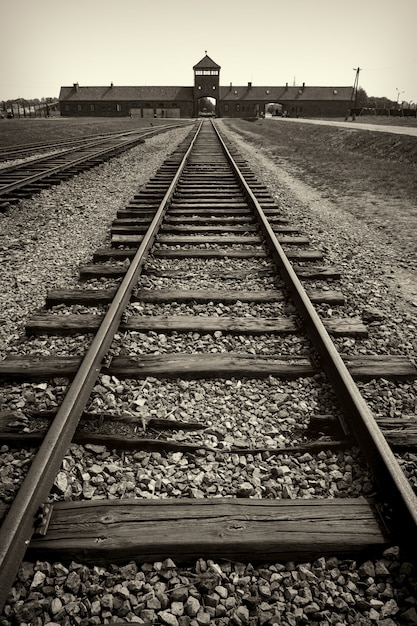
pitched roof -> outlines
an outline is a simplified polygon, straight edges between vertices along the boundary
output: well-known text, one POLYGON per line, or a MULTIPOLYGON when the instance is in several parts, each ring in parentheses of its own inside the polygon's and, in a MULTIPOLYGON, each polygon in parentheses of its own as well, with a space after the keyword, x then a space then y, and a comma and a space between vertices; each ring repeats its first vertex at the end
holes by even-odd
POLYGON ((228 101, 257 100, 274 102, 285 101, 321 101, 325 100, 330 101, 346 101, 350 100, 352 92, 352 87, 329 86, 325 87, 311 86, 306 86, 302 87, 296 86, 238 86, 220 87, 220 99, 228 101))
MULTIPOLYGON (((194 88, 177 86, 109 86, 76 86, 65 86, 61 87, 59 99, 62 102, 123 102, 145 101, 191 102, 194 97, 194 88)), ((350 101, 352 93, 352 87, 329 86, 325 87, 309 86, 302 87, 288 86, 246 86, 220 86, 220 100, 229 101, 252 101, 256 100, 272 102, 305 101, 350 101)))
POLYGON ((67 102, 95 102, 99 101, 108 102, 139 101, 153 101, 157 100, 166 101, 189 101, 193 99, 193 87, 159 86, 85 86, 77 86, 76 90, 74 86, 62 86, 60 92, 59 100, 67 102))
POLYGON ((204 58, 199 61, 194 67, 193 65, 193 70, 198 69, 219 69, 222 67, 216 63, 206 54, 204 58))

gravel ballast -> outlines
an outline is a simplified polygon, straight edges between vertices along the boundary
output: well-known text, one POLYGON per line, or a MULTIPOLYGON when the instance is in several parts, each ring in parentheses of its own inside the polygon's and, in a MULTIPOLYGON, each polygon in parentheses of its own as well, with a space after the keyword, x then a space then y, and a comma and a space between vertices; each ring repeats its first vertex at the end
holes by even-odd
POLYGON ((79 265, 90 261, 92 253, 101 246, 108 235, 111 222, 116 216, 117 210, 123 208, 156 171, 165 159, 190 132, 188 127, 175 130, 150 139, 125 154, 71 179, 8 208, 5 212, 0 212, 0 282, 2 286, 0 296, 0 356, 4 358, 6 348, 19 334, 28 315, 44 305, 47 289, 73 286, 77 284, 79 265))
MULTIPOLYGON (((414 566, 394 546, 374 560, 360 563, 332 558, 301 564, 266 564, 262 566, 201 559, 188 568, 178 567, 173 561, 105 567, 41 562, 23 564, 0 620, 0 626, 20 624, 82 626, 110 623, 169 624, 173 626, 282 624, 291 626, 313 623, 324 625, 417 624, 417 580, 414 566)), ((153 139, 125 155, 1 213, 0 277, 2 281, 0 341, 1 355, 5 355, 22 332, 26 317, 43 304, 47 288, 76 286, 79 264, 87 262, 96 248, 102 246, 115 212, 126 204, 189 130, 181 129, 153 139)), ((141 452, 117 455, 102 446, 71 446, 65 461, 65 472, 56 479, 54 498, 159 497, 329 497, 370 495, 374 489, 355 449, 340 453, 328 451, 291 458, 266 455, 202 453, 198 454, 141 452), (333 483, 326 479, 334 471, 333 483)), ((169 417, 169 407, 176 398, 180 409, 171 417, 185 420, 212 419, 234 400, 228 421, 201 434, 177 432, 169 438, 223 448, 240 438, 242 445, 283 445, 293 440, 303 441, 309 416, 320 408, 323 400, 313 378, 286 384, 275 381, 200 381, 142 382, 109 380, 101 378, 92 396, 90 410, 117 410, 129 407, 143 428, 153 409, 158 417, 169 417), (257 436, 258 420, 266 416, 271 428, 261 441, 257 436), (245 415, 245 428, 239 423, 242 411, 245 415), (277 414, 281 419, 279 427, 273 422, 277 414), (304 387, 304 397, 300 397, 298 386, 304 387), (201 407, 212 407, 207 416, 201 407)), ((335 220, 335 208, 233 135, 260 180, 266 183, 295 223, 303 225, 315 244, 325 247, 326 260, 342 268, 342 286, 351 316, 382 315, 366 343, 345 344, 346 351, 365 346, 365 351, 394 348, 415 360, 417 313, 409 301, 399 299, 387 276, 381 276, 380 267, 387 267, 387 251, 375 235, 340 213, 340 222, 335 220)), ((387 382, 384 394, 374 393, 373 383, 362 385, 373 410, 383 414, 401 412, 417 397, 416 383, 400 386, 387 382)), ((4 495, 13 493, 14 473, 24 473, 31 453, 13 453, 5 446, 1 447, 0 472, 4 495)), ((23 409, 38 405, 51 409, 62 399, 43 385, 27 385, 24 397, 17 395, 4 408, 23 409)), ((160 352, 176 350, 176 338, 154 333, 136 339, 151 342, 145 351, 160 352)), ((132 308, 132 314, 196 313, 196 307, 142 305, 132 308)), ((265 307, 248 307, 243 302, 225 310, 213 303, 211 314, 265 315, 265 307)), ((216 337, 188 337, 188 342, 202 342, 201 349, 229 350, 225 335, 216 337)), ((410 476, 416 475, 417 464, 409 454, 402 461, 410 476)), ((269 315, 280 315, 283 309, 268 304, 269 315)), ((333 404, 331 391, 324 401, 326 408, 333 404)), ((152 278, 144 280, 148 287, 157 286, 152 278)), ((244 338, 255 350, 256 339, 244 338)), ((188 260, 190 272, 200 269, 188 260)))

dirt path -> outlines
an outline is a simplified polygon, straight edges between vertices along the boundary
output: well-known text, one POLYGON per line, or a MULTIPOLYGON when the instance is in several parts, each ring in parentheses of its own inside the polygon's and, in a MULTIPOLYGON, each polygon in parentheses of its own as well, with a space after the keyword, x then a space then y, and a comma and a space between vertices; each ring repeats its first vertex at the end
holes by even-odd
POLYGON ((400 134, 412 136, 417 136, 417 127, 379 124, 374 124, 365 122, 347 121, 345 122, 341 121, 321 120, 297 118, 292 118, 272 117, 269 119, 282 123, 289 123, 294 122, 330 126, 359 130, 364 130, 388 133, 400 134))

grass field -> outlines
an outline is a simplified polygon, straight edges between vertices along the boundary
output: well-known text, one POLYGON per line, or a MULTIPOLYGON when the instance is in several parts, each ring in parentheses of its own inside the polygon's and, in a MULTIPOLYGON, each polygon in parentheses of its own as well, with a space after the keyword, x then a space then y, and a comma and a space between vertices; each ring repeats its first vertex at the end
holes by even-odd
POLYGON ((417 263, 417 137, 411 136, 321 125, 313 125, 293 122, 288 124, 266 119, 253 122, 238 119, 224 121, 230 128, 238 132, 268 159, 320 192, 323 197, 378 231, 385 240, 396 248, 399 258, 406 256, 417 263))
POLYGON ((150 126, 151 122, 155 126, 164 124, 170 121, 165 119, 119 118, 79 118, 53 117, 51 118, 17 118, 0 120, 0 148, 5 147, 45 142, 64 139, 78 138, 91 135, 116 131, 127 131, 150 126))

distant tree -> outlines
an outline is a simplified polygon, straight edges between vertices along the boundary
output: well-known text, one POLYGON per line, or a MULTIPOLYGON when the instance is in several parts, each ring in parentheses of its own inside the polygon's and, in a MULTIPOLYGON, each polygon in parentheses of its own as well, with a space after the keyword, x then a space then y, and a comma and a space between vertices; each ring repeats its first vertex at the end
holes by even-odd
POLYGON ((395 103, 394 101, 385 97, 369 97, 369 105, 379 109, 389 109, 394 107, 395 103))
POLYGON ((360 108, 369 106, 368 101, 368 97, 366 91, 361 87, 360 86, 357 90, 356 99, 356 108, 360 108))

